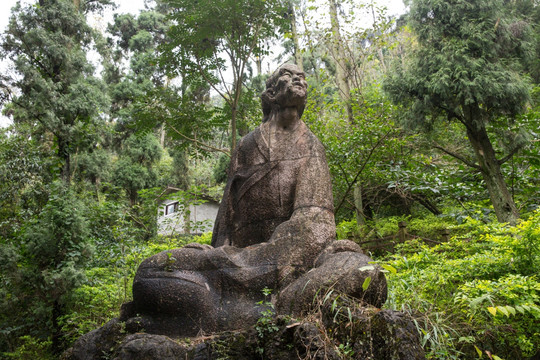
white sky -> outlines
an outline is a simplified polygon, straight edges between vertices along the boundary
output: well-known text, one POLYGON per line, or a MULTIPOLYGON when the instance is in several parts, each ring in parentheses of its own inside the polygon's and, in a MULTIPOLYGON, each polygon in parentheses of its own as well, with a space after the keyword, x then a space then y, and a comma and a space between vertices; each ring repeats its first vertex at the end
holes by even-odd
MULTIPOLYGON (((118 7, 114 12, 121 13, 130 13, 137 14, 140 9, 144 9, 144 0, 115 0, 118 7)), ((0 0, 0 30, 3 34, 8 23, 11 13, 11 9, 17 2, 17 0, 0 0)), ((373 2, 387 7, 387 14, 391 16, 405 13, 405 7, 402 0, 376 0, 373 2)), ((106 21, 111 21, 113 10, 109 9, 102 17, 98 16, 95 20, 98 25, 104 29, 106 21)), ((0 127, 3 127, 9 124, 9 119, 8 119, 0 115, 0 127)), ((0 58, 0 72, 4 73, 8 71, 5 63, 0 58)), ((34 3, 38 0, 19 0, 23 3, 34 3)))

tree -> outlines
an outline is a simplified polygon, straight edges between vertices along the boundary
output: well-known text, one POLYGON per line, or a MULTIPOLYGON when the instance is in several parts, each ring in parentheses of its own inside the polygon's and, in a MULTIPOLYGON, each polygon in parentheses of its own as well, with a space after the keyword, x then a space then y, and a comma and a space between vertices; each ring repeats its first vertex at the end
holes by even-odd
POLYGON ((74 153, 87 147, 92 141, 92 137, 87 135, 94 134, 94 130, 102 121, 98 114, 107 101, 101 81, 93 76, 94 68, 85 57, 92 40, 92 32, 85 20, 83 12, 105 2, 89 2, 58 0, 41 0, 39 4, 22 7, 19 3, 14 7, 12 17, 2 44, 2 55, 11 59, 19 76, 3 81, 2 87, 8 89, 17 89, 11 96, 8 111, 13 117, 15 124, 26 123, 32 130, 32 138, 46 141, 52 136, 62 180, 69 183, 72 169, 71 160, 74 153))
POLYGON ((265 41, 276 37, 285 21, 286 10, 278 0, 226 0, 218 2, 211 0, 194 1, 188 0, 168 0, 164 2, 172 7, 170 17, 174 24, 169 30, 170 42, 165 45, 162 61, 168 68, 171 77, 179 76, 188 83, 206 82, 225 101, 228 111, 224 111, 230 116, 231 150, 236 147, 237 125, 240 101, 246 77, 247 68, 251 58, 261 56, 267 53, 265 41), (232 82, 226 81, 227 77, 232 77, 232 82), (225 72, 230 68, 230 76, 225 72))
POLYGON ((124 139, 130 136, 135 129, 134 125, 136 121, 135 116, 137 112, 137 102, 141 101, 147 94, 155 89, 164 87, 167 80, 162 70, 157 63, 157 47, 167 40, 165 33, 168 25, 165 15, 153 10, 144 10, 137 16, 130 14, 115 14, 113 23, 108 26, 109 35, 106 40, 106 45, 100 46, 104 61, 104 77, 107 82, 111 99, 111 116, 116 122, 116 127, 124 139), (130 63, 125 71, 125 63, 130 63))
POLYGON ((125 141, 122 153, 115 165, 114 172, 114 183, 126 190, 131 206, 136 204, 138 197, 138 191, 143 189, 152 187, 157 185, 158 175, 155 168, 156 163, 161 159, 162 153, 162 149, 158 141, 152 133, 140 135, 132 135, 125 141))
POLYGON ((351 102, 351 91, 349 81, 350 76, 349 75, 350 71, 344 49, 344 40, 341 35, 340 23, 338 16, 338 8, 335 0, 329 0, 329 12, 331 23, 331 42, 332 54, 336 64, 336 78, 340 95, 346 107, 349 121, 353 123, 353 116, 351 102))
POLYGON ((487 131, 487 125, 501 118, 511 123, 515 116, 524 110, 529 98, 529 89, 525 78, 521 72, 521 60, 529 54, 528 30, 529 25, 524 18, 514 18, 510 2, 499 0, 487 2, 479 0, 470 1, 416 0, 412 2, 410 14, 411 27, 417 36, 418 45, 406 60, 404 65, 398 65, 386 83, 386 89, 394 101, 404 106, 410 119, 418 125, 433 126, 436 121, 453 120, 463 125, 477 161, 440 146, 441 151, 453 156, 482 174, 496 214, 499 221, 514 223, 520 216, 501 171, 501 165, 510 159, 519 147, 505 154, 498 154, 487 131))
POLYGON ((13 338, 26 333, 41 339, 51 337, 53 353, 61 353, 63 335, 60 321, 65 312, 65 306, 74 289, 80 285, 85 279, 82 269, 91 254, 88 238, 89 229, 85 214, 86 208, 82 201, 74 194, 73 190, 61 181, 50 184, 49 197, 42 211, 30 221, 24 227, 11 242, 3 243, 0 255, 3 261, 0 267, 1 295, 4 300, 1 304, 2 312, 0 319, 8 337, 13 338))

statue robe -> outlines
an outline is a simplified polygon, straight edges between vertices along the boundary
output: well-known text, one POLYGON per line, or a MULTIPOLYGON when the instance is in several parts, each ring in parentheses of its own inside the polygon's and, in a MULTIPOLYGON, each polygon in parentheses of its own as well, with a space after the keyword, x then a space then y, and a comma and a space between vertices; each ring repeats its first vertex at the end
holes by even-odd
MULTIPOLYGON (((331 182, 323 146, 302 121, 295 130, 286 136, 280 135, 272 144, 270 133, 270 123, 265 123, 242 139, 233 155, 229 171, 229 177, 214 228, 212 246, 217 247, 225 245, 244 247, 264 242, 270 241, 277 226, 297 218, 309 208, 310 224, 320 216, 324 222, 333 228, 333 204, 331 188, 331 182)), ((314 239, 314 241, 325 241, 329 239, 314 239)))
POLYGON ((359 271, 371 260, 352 242, 335 242, 335 228, 330 177, 323 146, 302 122, 293 132, 276 136, 274 143, 270 141, 270 124, 265 123, 242 139, 233 156, 228 180, 214 229, 212 245, 189 244, 182 248, 162 252, 144 260, 139 267, 133 283, 133 301, 125 315, 129 320, 125 327, 132 332, 144 328, 147 332, 180 336, 195 336, 201 329, 208 332, 237 329, 256 323, 262 309, 259 305, 264 299, 263 288, 273 289, 277 309, 283 313, 300 313, 308 308, 320 287, 334 286, 365 300, 373 298, 372 304, 379 304, 386 289, 383 272, 359 271), (370 276, 374 283, 384 284, 384 289, 370 285, 368 291, 375 295, 365 294, 361 286, 366 276, 370 276))

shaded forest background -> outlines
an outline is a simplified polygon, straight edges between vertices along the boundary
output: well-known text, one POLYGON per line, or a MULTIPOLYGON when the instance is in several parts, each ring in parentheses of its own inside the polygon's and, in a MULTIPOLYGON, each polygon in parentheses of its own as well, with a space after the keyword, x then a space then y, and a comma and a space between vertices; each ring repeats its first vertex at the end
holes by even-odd
MULTIPOLYGON (((409 233, 438 240, 443 229, 450 229, 451 240, 432 247, 415 240, 399 245, 395 253, 379 251, 371 255, 387 269, 390 297, 386 307, 411 313, 429 359, 531 359, 540 357, 540 210, 540 7, 535 0, 409 0, 409 12, 399 18, 388 17, 386 9, 375 2, 292 0, 155 0, 137 15, 116 13, 104 32, 90 27, 87 20, 91 14, 116 11, 113 0, 38 0, 35 4, 14 6, 9 24, 0 40, 2 58, 11 60, 13 72, 0 75, 0 99, 3 112, 13 123, 0 131, 0 356, 15 359, 55 358, 81 335, 117 316, 121 304, 130 300, 131 282, 138 263, 151 254, 195 241, 208 243, 212 234, 157 236, 157 206, 172 187, 183 209, 204 196, 220 200, 228 162, 238 139, 259 125, 262 117, 259 98, 269 73, 261 64, 294 62, 306 72, 310 95, 303 119, 324 144, 332 176, 338 236, 360 242, 397 233, 400 220, 409 222, 409 233)), ((339 348, 344 358, 355 358, 345 342, 339 348)))

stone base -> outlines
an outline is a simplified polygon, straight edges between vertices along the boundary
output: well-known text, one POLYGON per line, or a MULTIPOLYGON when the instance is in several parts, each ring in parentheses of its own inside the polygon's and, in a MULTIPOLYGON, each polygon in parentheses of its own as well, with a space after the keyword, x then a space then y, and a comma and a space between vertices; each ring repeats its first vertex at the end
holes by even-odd
POLYGON ((201 360, 231 359, 242 360, 250 360, 259 358, 280 360, 295 359, 342 359, 347 358, 365 360, 420 360, 425 359, 424 351, 420 345, 418 332, 410 316, 393 310, 380 310, 371 306, 365 306, 347 296, 333 294, 322 297, 314 310, 302 319, 294 319, 288 316, 279 316, 271 320, 266 318, 249 329, 188 338, 173 338, 162 335, 145 333, 143 329, 136 333, 129 333, 124 322, 114 319, 101 328, 91 332, 82 337, 68 350, 62 356, 62 360, 92 360, 105 359, 128 360, 174 360, 178 359, 201 360))

